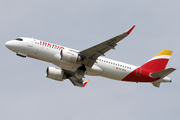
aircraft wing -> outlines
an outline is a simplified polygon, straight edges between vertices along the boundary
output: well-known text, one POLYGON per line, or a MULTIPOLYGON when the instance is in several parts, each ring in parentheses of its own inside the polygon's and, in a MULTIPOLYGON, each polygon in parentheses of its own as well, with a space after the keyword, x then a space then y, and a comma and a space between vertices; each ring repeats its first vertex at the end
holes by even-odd
POLYGON ((82 87, 83 85, 83 80, 81 79, 79 79, 74 76, 70 77, 69 78, 69 79, 72 83, 74 86, 82 87))
POLYGON ((95 63, 97 58, 102 55, 104 56, 104 52, 105 53, 111 49, 115 49, 114 48, 117 44, 117 43, 130 34, 133 29, 134 29, 135 25, 133 27, 126 32, 122 34, 108 40, 99 44, 84 50, 80 52, 80 56, 81 55, 83 60, 82 63, 82 64, 87 65, 87 66, 92 67, 94 63, 95 63))

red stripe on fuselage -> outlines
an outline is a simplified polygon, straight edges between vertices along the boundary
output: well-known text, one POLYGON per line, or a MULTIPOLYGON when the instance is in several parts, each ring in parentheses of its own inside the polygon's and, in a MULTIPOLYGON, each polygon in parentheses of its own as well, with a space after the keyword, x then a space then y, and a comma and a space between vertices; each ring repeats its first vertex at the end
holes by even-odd
POLYGON ((135 82, 153 82, 159 79, 160 78, 153 78, 149 76, 150 72, 147 71, 139 67, 139 68, 136 69, 124 78, 122 81, 135 82))
POLYGON ((159 71, 164 70, 169 60, 170 59, 157 59, 149 61, 138 68, 136 69, 124 78, 122 81, 137 82, 153 82, 159 79, 161 78, 154 78, 150 77, 150 75, 148 74, 153 73, 159 71))

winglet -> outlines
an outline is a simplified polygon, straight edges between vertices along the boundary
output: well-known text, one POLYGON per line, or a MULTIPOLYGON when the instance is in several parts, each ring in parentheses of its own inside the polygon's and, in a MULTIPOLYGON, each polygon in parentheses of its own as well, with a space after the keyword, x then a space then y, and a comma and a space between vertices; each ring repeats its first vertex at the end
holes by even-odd
POLYGON ((81 87, 85 87, 89 80, 90 79, 86 80, 87 81, 83 82, 83 86, 81 87))
POLYGON ((134 29, 135 25, 125 33, 130 34, 133 29, 134 29))

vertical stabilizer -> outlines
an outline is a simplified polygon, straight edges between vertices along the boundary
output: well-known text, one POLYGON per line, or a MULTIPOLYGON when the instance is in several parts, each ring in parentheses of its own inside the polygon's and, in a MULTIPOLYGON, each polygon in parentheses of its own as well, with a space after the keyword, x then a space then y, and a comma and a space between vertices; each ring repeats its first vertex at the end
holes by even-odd
POLYGON ((159 53, 147 62, 140 67, 144 69, 145 69, 152 73, 159 71, 164 70, 171 56, 172 52, 173 51, 165 49, 159 53))

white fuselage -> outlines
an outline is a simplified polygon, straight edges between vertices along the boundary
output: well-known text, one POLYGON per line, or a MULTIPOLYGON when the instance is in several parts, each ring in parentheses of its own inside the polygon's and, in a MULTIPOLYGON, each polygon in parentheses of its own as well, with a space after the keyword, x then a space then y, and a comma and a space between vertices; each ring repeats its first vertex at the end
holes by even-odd
POLYGON ((165 77, 177 69, 171 68, 165 69, 172 52, 173 51, 165 49, 159 53, 154 57, 144 64, 139 67, 120 62, 103 57, 106 52, 114 48, 117 44, 120 41, 130 34, 133 29, 134 29, 135 25, 126 32, 103 42, 87 49, 80 51, 61 46, 43 41, 31 38, 21 37, 14 40, 9 41, 5 43, 6 47, 16 53, 18 56, 25 57, 27 56, 33 58, 52 63, 61 68, 48 67, 46 70, 46 77, 56 80, 61 81, 65 79, 69 79, 72 83, 74 85, 79 87, 83 87, 87 84, 88 80, 83 82, 84 75, 101 76, 116 80, 119 80, 133 82, 151 82, 155 87, 159 87, 161 82, 171 82, 171 78, 165 77))
MULTIPOLYGON (((15 40, 10 41, 11 43, 7 44, 10 46, 12 43, 14 47, 12 48, 11 46, 11 50, 15 52, 20 54, 24 54, 28 56, 29 57, 52 63, 57 66, 63 69, 68 70, 74 72, 81 66, 81 62, 77 63, 68 62, 61 60, 60 61, 59 55, 61 50, 64 49, 78 53, 79 51, 65 47, 64 47, 46 42, 41 41, 36 39, 30 38, 23 38, 23 41, 19 41, 15 40)), ((131 65, 120 62, 103 57, 99 57, 96 61, 96 63, 90 68, 87 67, 87 69, 85 73, 87 75, 97 76, 101 76, 117 80, 121 80, 126 77, 126 76, 137 68, 136 66, 131 65)))

